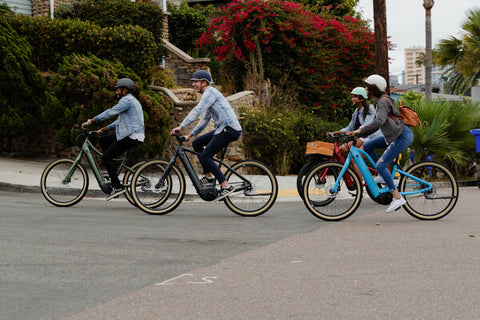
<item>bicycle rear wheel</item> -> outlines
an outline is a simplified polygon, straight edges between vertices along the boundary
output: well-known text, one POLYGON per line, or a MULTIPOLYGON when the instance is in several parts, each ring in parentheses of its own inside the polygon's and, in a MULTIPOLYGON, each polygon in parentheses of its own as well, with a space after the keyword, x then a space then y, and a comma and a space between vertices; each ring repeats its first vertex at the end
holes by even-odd
POLYGON ((346 174, 348 173, 353 182, 349 190, 343 177, 342 178, 336 192, 331 191, 340 173, 343 168, 343 164, 338 162, 325 162, 318 165, 311 170, 307 176, 304 183, 304 203, 307 208, 315 217, 328 221, 338 221, 346 218, 353 214, 360 204, 362 196, 362 188, 360 180, 353 170, 347 169, 346 174))
POLYGON ((278 183, 276 178, 272 171, 267 165, 255 160, 247 160, 236 163, 232 167, 233 170, 244 178, 244 180, 229 169, 225 175, 227 181, 235 188, 235 192, 224 199, 226 206, 235 213, 242 216, 257 216, 262 214, 272 207, 277 197, 278 191, 278 183))
MULTIPOLYGON (((409 214, 416 218, 423 220, 434 220, 439 219, 445 216, 455 207, 459 194, 458 183, 452 172, 443 164, 431 161, 425 161, 414 164, 405 171, 409 174, 433 184, 433 189, 421 193, 409 195, 403 195, 407 203, 403 207, 409 214)), ((413 192, 417 190, 426 188, 426 185, 418 182, 411 178, 403 175, 398 187, 400 192, 413 192)))
POLYGON ((176 208, 180 204, 184 197, 186 188, 184 175, 176 165, 172 165, 170 170, 161 182, 161 179, 169 162, 162 160, 153 160, 145 163, 138 168, 133 176, 131 190, 133 199, 138 207, 143 211, 152 215, 162 215, 170 212, 176 208))
POLYGON ((52 204, 61 207, 66 207, 74 205, 83 199, 88 189, 89 180, 85 168, 79 163, 75 165, 73 159, 64 158, 55 160, 47 165, 42 174, 40 183, 41 191, 46 200, 52 204))

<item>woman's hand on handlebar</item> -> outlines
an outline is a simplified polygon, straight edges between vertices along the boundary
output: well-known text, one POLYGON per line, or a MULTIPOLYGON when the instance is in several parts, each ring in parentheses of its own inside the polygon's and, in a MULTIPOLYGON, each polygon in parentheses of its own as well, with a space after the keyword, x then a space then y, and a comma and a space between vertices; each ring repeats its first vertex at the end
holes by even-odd
POLYGON ((358 130, 350 131, 346 132, 346 135, 349 136, 353 136, 355 138, 359 137, 361 135, 361 131, 360 129, 356 129, 358 130))

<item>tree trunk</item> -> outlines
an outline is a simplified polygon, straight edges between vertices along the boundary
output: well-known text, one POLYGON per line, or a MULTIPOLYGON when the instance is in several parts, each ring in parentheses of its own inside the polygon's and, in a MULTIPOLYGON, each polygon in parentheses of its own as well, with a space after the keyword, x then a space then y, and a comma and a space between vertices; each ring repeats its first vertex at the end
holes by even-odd
POLYGON ((387 32, 386 9, 386 4, 385 0, 373 0, 374 18, 375 47, 375 57, 376 73, 384 77, 387 82, 387 86, 386 90, 389 94, 389 80, 388 57, 388 45, 387 32))
POLYGON ((426 37, 426 42, 425 65, 425 100, 431 100, 432 90, 432 41, 431 16, 431 10, 434 4, 434 0, 424 0, 423 5, 426 11, 425 29, 426 37))

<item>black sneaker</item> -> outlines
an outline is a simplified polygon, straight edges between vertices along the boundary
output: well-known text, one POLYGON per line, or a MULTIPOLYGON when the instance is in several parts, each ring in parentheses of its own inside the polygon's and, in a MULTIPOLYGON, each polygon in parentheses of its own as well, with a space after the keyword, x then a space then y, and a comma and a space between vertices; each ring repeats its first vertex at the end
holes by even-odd
POLYGON ((120 195, 126 192, 124 188, 118 188, 113 187, 111 193, 107 196, 106 200, 108 201, 114 198, 116 198, 120 195))
POLYGON ((208 178, 204 176, 200 181, 202 186, 209 186, 213 185, 215 180, 213 179, 215 178, 208 178))
POLYGON ((221 189, 217 196, 216 200, 220 200, 228 196, 234 192, 235 191, 234 187, 230 185, 231 186, 229 186, 225 188, 221 188, 221 189))

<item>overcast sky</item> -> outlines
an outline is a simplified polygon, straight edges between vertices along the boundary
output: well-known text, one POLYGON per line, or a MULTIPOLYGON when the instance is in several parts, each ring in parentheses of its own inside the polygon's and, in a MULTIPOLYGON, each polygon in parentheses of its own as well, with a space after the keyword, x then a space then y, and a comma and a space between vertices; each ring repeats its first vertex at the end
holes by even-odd
MULTIPOLYGON (((423 6, 423 0, 386 0, 387 20, 387 33, 392 43, 396 45, 396 49, 389 52, 389 57, 391 58, 390 69, 390 75, 400 75, 404 68, 404 49, 409 47, 418 46, 425 47, 425 10, 423 6)), ((480 8, 480 0, 435 0, 431 15, 432 23, 432 46, 434 47, 442 39, 448 38, 450 36, 461 37, 461 27, 462 23, 466 18, 467 9, 480 8)), ((373 0, 360 0, 357 9, 363 12, 364 19, 370 20, 371 28, 373 32, 373 0)))

